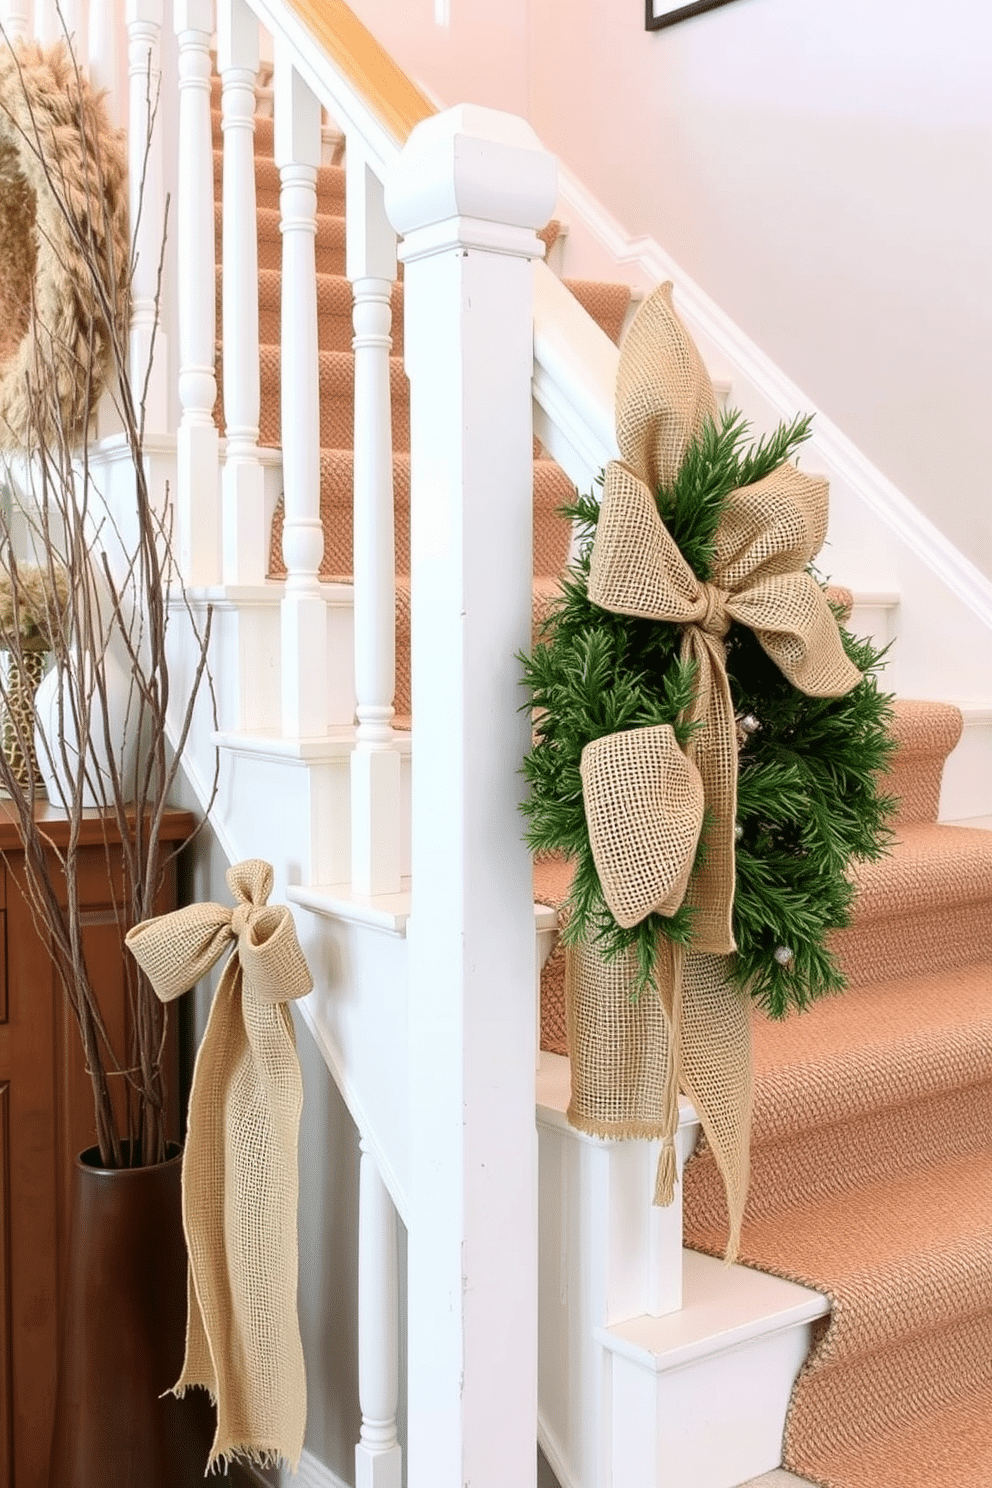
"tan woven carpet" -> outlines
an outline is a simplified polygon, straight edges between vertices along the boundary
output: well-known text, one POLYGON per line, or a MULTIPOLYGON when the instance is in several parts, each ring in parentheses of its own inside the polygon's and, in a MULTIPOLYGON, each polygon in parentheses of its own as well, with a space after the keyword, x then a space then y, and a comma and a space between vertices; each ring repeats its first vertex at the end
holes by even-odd
MULTIPOLYGON (((897 708, 898 752, 890 784, 901 799, 898 844, 892 857, 862 870, 855 922, 835 940, 851 982, 849 991, 781 1024, 754 1017, 756 1079, 751 1185, 741 1248, 742 1261, 824 1291, 833 1303, 793 1394, 784 1440, 784 1465, 825 1488, 988 1488, 992 1485, 992 833, 934 825, 943 761, 960 734, 960 714, 946 706, 903 702, 897 708)), ((722 1180, 704 1144, 685 1170, 685 1243, 715 1255, 724 1253, 727 1229, 722 1180)), ((551 961, 542 1000, 546 1043, 560 1047, 556 965, 551 961)), ((537 869, 538 891, 559 901, 567 878, 562 864, 537 869)))
MULTIPOLYGON (((900 840, 892 858, 863 870, 856 923, 835 940, 852 983, 849 992, 781 1025, 755 1018, 756 1093, 751 1186, 741 1248, 741 1260, 826 1291, 833 1306, 794 1391, 786 1428, 784 1465, 827 1488, 988 1488, 992 1483, 992 833, 933 825, 943 753, 954 745, 960 725, 953 709, 902 704, 896 786, 902 793, 900 840)), ((717 1255, 726 1243, 721 1186, 710 1154, 702 1149, 685 1170, 686 1243, 717 1255)))
MULTIPOLYGON (((780 1026, 755 1018, 756 1090, 751 1190, 741 1253, 748 1262, 829 1293, 833 1306, 794 1392, 786 1433, 784 1464, 806 1480, 836 1488, 992 1488, 992 834, 935 826, 942 766, 961 729, 956 710, 923 703, 900 703, 897 714, 898 753, 890 787, 902 800, 899 846, 891 859, 863 871, 855 924, 836 940, 852 984, 848 993, 780 1026)), ((344 276, 344 170, 328 166, 319 173, 317 246, 321 413, 321 506, 325 539, 322 578, 347 578, 351 571, 352 427, 351 290, 344 276)), ((279 283, 278 176, 271 159, 272 121, 259 119, 256 136, 262 353, 262 442, 279 441, 279 283)), ((402 287, 394 288, 392 401, 396 458, 398 716, 409 715, 409 414, 402 364, 402 287)), ((567 552, 568 529, 555 512, 570 487, 552 461, 535 460, 535 618, 545 611, 567 552)), ((688 1165, 684 1179, 688 1244, 721 1255, 727 1238, 721 1183, 705 1148, 688 1165)), ((554 950, 542 982, 542 1046, 565 1054, 562 953, 554 950)), ((571 289, 617 340, 630 298, 622 286, 571 283, 571 289)), ((535 897, 559 905, 568 887, 568 865, 550 861, 535 869, 535 897)), ((281 578, 281 509, 273 527, 270 574, 281 578)), ((221 179, 219 115, 215 114, 215 179, 221 179)))

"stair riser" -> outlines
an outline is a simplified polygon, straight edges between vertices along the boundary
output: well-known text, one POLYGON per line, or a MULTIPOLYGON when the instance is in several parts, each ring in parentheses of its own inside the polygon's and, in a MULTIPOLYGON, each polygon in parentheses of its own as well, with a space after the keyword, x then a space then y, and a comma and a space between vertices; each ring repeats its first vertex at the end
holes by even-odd
MULTIPOLYGON (((318 884, 331 891, 336 885, 347 893, 351 878, 351 774, 350 747, 343 748, 334 758, 318 762, 289 757, 282 758, 245 748, 223 750, 222 792, 227 799, 240 801, 250 813, 250 821, 240 818, 239 831, 248 835, 260 857, 277 859, 287 840, 294 842, 295 862, 305 884, 318 884)), ((410 756, 401 754, 401 820, 408 824, 411 782, 410 756)), ((400 843, 401 875, 410 876, 410 838, 408 828, 402 829, 400 843)))
MULTIPOLYGON (((318 273, 345 275, 345 236, 343 218, 318 214, 315 246, 315 268, 318 273)), ((282 262, 282 238, 279 228, 279 212, 273 208, 260 208, 258 216, 258 266, 262 269, 280 270, 282 262)), ((222 206, 215 202, 215 252, 220 262, 222 206)))
POLYGON ((892 822, 893 826, 924 822, 935 822, 938 818, 944 762, 944 756, 912 756, 897 754, 892 769, 884 775, 881 781, 881 789, 885 794, 897 798, 898 804, 892 822))
MULTIPOLYGON (((218 723, 222 733, 281 734, 281 638, 280 589, 273 585, 270 598, 215 605, 212 628, 212 664, 218 700, 218 723)), ((351 728, 355 714, 353 605, 350 588, 332 586, 324 593, 327 601, 327 655, 334 660, 328 675, 329 727, 351 728)))
MULTIPOLYGON (((259 207, 279 208, 281 187, 279 170, 271 156, 256 147, 255 166, 255 181, 256 203, 259 207)), ((324 213, 343 216, 345 209, 345 171, 339 167, 322 166, 318 171, 317 186, 319 210, 324 213)), ((223 152, 219 129, 215 127, 213 171, 215 200, 220 202, 223 188, 223 152)))
MULTIPOLYGON (((351 351, 354 332, 351 315, 350 311, 339 315, 321 315, 318 322, 318 346, 320 350, 351 351)), ((278 345, 280 340, 281 316, 278 310, 262 310, 259 317, 259 335, 261 344, 278 345)), ((402 323, 394 320, 392 338, 394 355, 402 356, 403 346, 402 323)))
MULTIPOLYGON (((865 1475, 865 1444, 858 1429, 858 1420, 867 1417, 879 1428, 895 1433, 919 1423, 924 1403, 934 1415, 940 1415, 964 1399, 974 1387, 974 1360, 987 1359, 992 1326, 992 1309, 948 1324, 935 1337, 929 1333, 909 1339, 900 1347, 881 1349, 855 1361, 848 1361, 843 1372, 826 1369, 813 1385, 803 1403, 804 1426, 811 1424, 815 1434, 817 1419, 851 1422, 846 1454, 848 1470, 855 1481, 885 1482, 885 1463, 878 1477, 865 1475), (846 1412, 836 1393, 840 1384, 850 1406, 846 1412)), ((951 1488, 962 1481, 957 1475, 942 1476, 934 1463, 934 1475, 916 1481, 938 1488, 951 1488)), ((800 1459, 794 1464, 801 1473, 805 1464, 800 1459)), ((973 1481, 978 1484, 986 1480, 981 1473, 973 1481)))
MULTIPOLYGON (((925 1156, 936 1162, 943 1156, 965 1156, 979 1148, 992 1128, 992 1068, 985 1083, 942 1090, 939 1094, 920 1094, 901 1105, 873 1114, 870 1144, 866 1146, 864 1121, 849 1121, 791 1136, 787 1143, 772 1144, 755 1135, 747 1214, 752 1221, 779 1212, 783 1193, 795 1194, 797 1205, 847 1191, 853 1171, 865 1182, 882 1181, 895 1174, 892 1153, 901 1154, 907 1173, 925 1156), (941 1132, 939 1148, 934 1146, 933 1131, 941 1132)), ((722 1181, 709 1152, 701 1152, 692 1164, 691 1207, 692 1222, 723 1226, 725 1210, 722 1181)))
POLYGON ((869 928, 857 921, 848 929, 831 934, 829 942, 856 996, 856 986, 921 975, 936 967, 949 968, 992 956, 992 901, 992 897, 973 904, 947 904, 932 912, 920 908, 912 915, 873 920, 869 928))
POLYGON ((613 1354, 607 1396, 611 1403, 612 1483, 628 1488, 730 1488, 781 1464, 783 1430, 793 1385, 809 1351, 813 1325, 805 1323, 709 1358, 692 1366, 660 1375, 618 1354, 613 1354))
MULTIPOLYGON (((318 349, 351 353, 354 333, 352 317, 352 297, 350 283, 333 278, 329 281, 325 278, 318 282, 318 349)), ((281 338, 281 312, 277 296, 267 295, 268 303, 263 297, 269 286, 263 286, 259 305, 259 345, 279 346, 281 338)), ((402 358, 403 351, 402 290, 397 285, 393 293, 392 354, 402 358)), ((221 266, 218 258, 215 310, 217 328, 222 328, 222 313, 221 266)))
MULTIPOLYGON (((332 449, 350 449, 354 430, 354 366, 352 361, 334 353, 321 355, 319 366, 320 440, 322 447, 332 449)), ((280 398, 280 356, 276 349, 268 346, 262 350, 260 444, 278 447, 281 443, 280 398)), ((391 412, 394 434, 394 448, 405 451, 409 450, 409 389, 401 364, 394 358, 391 379, 391 412)), ((218 401, 214 409, 214 419, 223 428, 221 392, 223 385, 223 364, 219 358, 217 367, 218 401)))

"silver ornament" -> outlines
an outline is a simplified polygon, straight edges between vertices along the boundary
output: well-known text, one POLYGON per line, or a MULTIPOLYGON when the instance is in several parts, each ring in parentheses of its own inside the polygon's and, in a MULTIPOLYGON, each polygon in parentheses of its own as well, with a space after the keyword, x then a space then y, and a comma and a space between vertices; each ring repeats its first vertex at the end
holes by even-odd
POLYGON ((761 725, 760 720, 753 714, 750 713, 743 716, 740 720, 740 726, 744 733, 748 735, 752 735, 761 729, 761 725))
POLYGON ((741 841, 744 834, 743 826, 739 823, 735 823, 734 833, 735 841, 741 841))
POLYGON ((794 959, 794 954, 791 948, 786 946, 778 946, 774 952, 774 958, 777 963, 784 967, 790 966, 794 959))

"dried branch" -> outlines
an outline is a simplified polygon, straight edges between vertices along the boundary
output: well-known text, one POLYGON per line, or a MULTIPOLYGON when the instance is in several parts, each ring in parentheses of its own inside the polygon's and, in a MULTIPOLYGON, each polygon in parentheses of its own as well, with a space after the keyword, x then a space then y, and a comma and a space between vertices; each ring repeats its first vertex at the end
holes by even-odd
MULTIPOLYGON (((24 754, 30 753, 32 731, 56 809, 68 824, 64 847, 56 842, 32 770, 25 782, 0 752, 0 787, 8 796, 23 848, 22 888, 79 1028, 93 1095, 101 1159, 107 1166, 160 1162, 166 1155, 165 1079, 166 1010, 122 945, 127 928, 153 914, 172 853, 162 839, 165 820, 199 697, 217 714, 208 658, 212 615, 200 627, 175 568, 167 489, 156 499, 150 489, 143 448, 150 368, 129 366, 129 305, 137 252, 134 232, 125 262, 114 256, 107 192, 75 187, 42 112, 27 97, 22 142, 85 271, 75 293, 84 325, 69 346, 31 303, 32 370, 25 378, 28 436, 16 459, 8 456, 6 474, 13 507, 0 515, 0 648, 9 652, 7 676, 0 675, 0 703, 11 717, 13 736, 24 754), (86 964, 82 911, 82 827, 97 807, 120 936, 132 1035, 127 1052, 114 1050, 86 964), (85 436, 94 418, 106 362, 107 396, 120 421, 130 469, 127 510, 118 514, 99 484, 85 436), (51 718, 12 716, 12 682, 40 635, 52 652, 55 695, 51 718), (167 651, 170 598, 180 596, 195 656, 190 686, 179 701, 172 696, 167 651), (72 357, 78 380, 71 409, 64 405, 58 376, 72 357), (124 718, 117 718, 111 672, 117 667, 128 679, 124 718), (122 1084, 124 1116, 110 1095, 111 1079, 122 1084), (175 729, 175 750, 167 746, 170 717, 175 729)), ((86 182, 104 180, 115 138, 80 124, 80 148, 87 162, 86 182)), ((82 103, 88 86, 72 59, 80 121, 93 118, 82 103)), ((136 221, 141 221, 151 124, 145 146, 136 221)), ((165 248, 164 234, 159 253, 155 321, 157 327, 165 248)), ((42 234, 36 244, 39 256, 54 249, 42 234)), ((17 68, 22 88, 28 89, 28 69, 17 68)))

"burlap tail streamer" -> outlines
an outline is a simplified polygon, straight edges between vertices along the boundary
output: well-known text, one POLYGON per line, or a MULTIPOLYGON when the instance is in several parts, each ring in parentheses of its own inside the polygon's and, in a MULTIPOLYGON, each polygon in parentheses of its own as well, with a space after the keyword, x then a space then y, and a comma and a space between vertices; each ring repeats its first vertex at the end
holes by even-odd
POLYGON ((206 1388, 217 1406, 217 1428, 208 1467, 241 1456, 260 1464, 284 1463, 295 1470, 302 1452, 306 1417, 306 1381, 297 1313, 298 1132, 302 1103, 302 1081, 288 1001, 305 995, 313 984, 287 907, 266 905, 272 885, 272 867, 253 859, 231 868, 226 876, 237 905, 199 904, 143 923, 127 934, 127 943, 162 1001, 170 1001, 195 985, 235 941, 217 990, 193 1074, 183 1172, 183 1216, 189 1256, 186 1358, 175 1394, 195 1385, 206 1388))
POLYGON ((726 1183, 729 1218, 728 1260, 736 1254, 747 1186, 751 1092, 750 1022, 746 996, 728 984, 729 957, 735 949, 732 926, 738 750, 724 639, 732 623, 747 626, 792 685, 812 696, 841 696, 862 680, 845 653, 835 618, 808 568, 827 535, 827 486, 787 463, 728 496, 714 539, 709 579, 700 580, 683 557, 659 514, 656 492, 672 487, 687 451, 717 412, 713 390, 698 353, 673 310, 669 284, 645 300, 623 343, 617 385, 617 436, 622 459, 608 465, 590 567, 588 597, 606 610, 682 626, 681 658, 694 667, 694 695, 685 720, 696 725, 683 752, 668 727, 633 729, 595 740, 582 751, 582 784, 590 842, 605 901, 618 924, 632 928, 652 913, 670 917, 684 901, 694 911, 689 952, 660 939, 655 990, 637 991, 632 960, 606 964, 590 947, 577 948, 567 983, 573 1088, 570 1120, 597 1135, 663 1138, 656 1198, 665 1203, 673 1196, 676 1173, 673 1148, 679 1086, 692 1099, 726 1183), (705 815, 708 825, 703 862, 693 867, 705 815))
POLYGON ((609 963, 588 944, 570 948, 566 960, 566 1004, 573 1089, 567 1118, 576 1127, 597 1137, 661 1139, 656 1175, 654 1202, 665 1206, 673 1200, 677 1179, 676 1136, 679 1125, 679 1088, 693 1103, 724 1180, 729 1214, 728 1260, 737 1255, 748 1182, 748 1143, 752 1098, 750 1017, 746 999, 726 980, 728 958, 687 951, 666 940, 660 942, 656 985, 634 995, 635 969, 632 955, 609 963))

